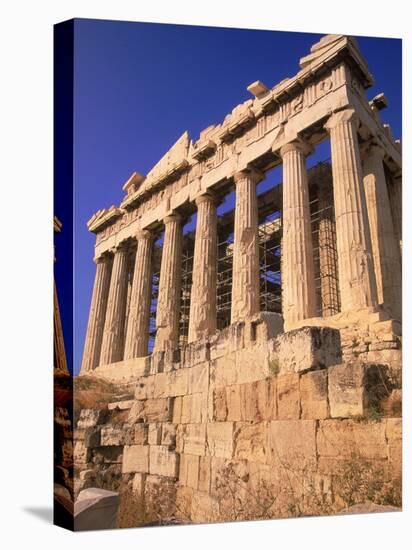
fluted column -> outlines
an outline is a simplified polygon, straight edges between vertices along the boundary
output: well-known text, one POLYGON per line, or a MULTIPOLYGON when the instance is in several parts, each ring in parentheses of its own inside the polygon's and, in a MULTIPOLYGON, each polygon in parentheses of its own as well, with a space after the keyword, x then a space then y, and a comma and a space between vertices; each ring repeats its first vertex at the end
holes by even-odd
POLYGON ((213 333, 216 329, 216 295, 217 273, 217 213, 215 200, 209 193, 196 198, 197 212, 197 220, 194 251, 193 274, 191 293, 189 326, 188 341, 191 342, 213 333))
POLYGON ((91 304, 82 361, 81 374, 94 369, 99 365, 103 335, 108 296, 112 264, 112 259, 108 255, 99 257, 96 261, 96 271, 91 304))
POLYGON ((243 321, 248 317, 258 313, 260 308, 259 299, 259 260, 258 237, 258 211, 256 191, 256 184, 263 178, 259 172, 252 170, 244 170, 233 175, 236 186, 236 197, 234 231, 233 266, 231 308, 231 323, 243 321))
POLYGON ((308 147, 300 141, 294 141, 282 147, 280 153, 283 160, 283 208, 282 221, 283 225, 282 244, 282 312, 286 329, 297 322, 316 315, 316 304, 312 236, 310 215, 308 183, 305 156, 309 151, 308 147))
POLYGON ((384 151, 381 147, 372 144, 364 150, 364 184, 372 245, 373 256, 377 288, 378 302, 383 305, 396 319, 401 319, 401 267, 399 246, 395 235, 387 184, 383 165, 384 151))
POLYGON ((402 254, 402 174, 398 174, 391 177, 391 181, 389 185, 389 198, 391 206, 392 217, 393 221, 395 234, 399 245, 400 253, 402 254))
POLYGON ((100 360, 100 365, 106 365, 123 360, 125 322, 127 293, 128 273, 128 251, 125 244, 121 244, 115 249, 108 299, 100 360))
POLYGON ((154 351, 166 351, 178 348, 179 338, 179 321, 180 315, 182 252, 182 236, 181 217, 177 214, 172 214, 164 219, 165 229, 161 263, 156 320, 156 328, 157 328, 154 351))
POLYGON ((322 315, 325 317, 333 315, 338 313, 340 309, 340 303, 338 277, 337 255, 336 244, 336 230, 331 205, 333 204, 332 187, 333 186, 325 183, 319 187, 318 196, 319 223, 318 238, 321 292, 322 310, 322 315))
POLYGON ((59 306, 58 299, 57 290, 55 280, 54 283, 54 368, 58 370, 67 374, 69 373, 67 363, 62 326, 59 306))
POLYGON ((332 115, 325 126, 330 133, 331 143, 334 198, 337 240, 339 280, 342 311, 351 311, 369 307, 375 307, 377 303, 376 281, 374 270, 364 188, 362 182, 362 173, 358 140, 357 129, 359 123, 355 111, 351 109, 346 109, 332 115))
POLYGON ((152 266, 153 236, 151 232, 144 230, 137 235, 137 246, 129 312, 126 334, 124 358, 127 359, 146 356, 148 352, 149 329, 152 281, 152 266))

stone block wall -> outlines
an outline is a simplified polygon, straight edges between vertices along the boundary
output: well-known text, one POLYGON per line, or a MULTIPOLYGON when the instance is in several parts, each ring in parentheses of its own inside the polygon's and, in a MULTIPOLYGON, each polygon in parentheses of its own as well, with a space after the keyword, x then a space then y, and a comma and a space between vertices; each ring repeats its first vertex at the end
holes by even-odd
POLYGON ((75 436, 76 491, 93 484, 112 489, 114 482, 123 492, 128 491, 147 508, 161 509, 162 521, 202 522, 332 513, 358 502, 370 500, 380 503, 399 503, 401 468, 401 425, 399 403, 399 388, 395 387, 387 365, 361 362, 342 362, 340 332, 331 328, 308 327, 271 338, 263 324, 239 323, 228 328, 213 339, 194 343, 185 347, 180 356, 157 353, 147 360, 146 373, 137 380, 134 400, 114 404, 104 411, 81 411, 75 436))

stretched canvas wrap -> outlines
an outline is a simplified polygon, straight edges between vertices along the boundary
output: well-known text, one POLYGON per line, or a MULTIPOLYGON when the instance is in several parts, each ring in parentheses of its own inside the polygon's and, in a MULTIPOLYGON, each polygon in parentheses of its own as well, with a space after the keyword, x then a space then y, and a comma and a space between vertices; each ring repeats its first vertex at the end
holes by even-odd
POLYGON ((54 359, 55 523, 73 531, 401 510, 401 165, 401 40, 395 39, 75 19, 54 26, 55 137, 55 256, 54 359))

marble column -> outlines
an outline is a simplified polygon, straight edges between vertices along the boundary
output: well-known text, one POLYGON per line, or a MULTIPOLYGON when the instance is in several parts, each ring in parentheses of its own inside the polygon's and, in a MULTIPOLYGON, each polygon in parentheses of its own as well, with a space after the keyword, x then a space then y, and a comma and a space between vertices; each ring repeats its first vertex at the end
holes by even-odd
POLYGON ((146 230, 138 232, 137 239, 137 247, 130 302, 130 306, 126 334, 124 359, 131 359, 137 357, 145 357, 148 353, 148 347, 152 281, 152 264, 153 242, 153 234, 146 230))
POLYGON ((54 283, 54 369, 55 369, 66 374, 69 374, 65 349, 63 333, 60 312, 58 300, 57 290, 55 280, 54 283))
POLYGON ((318 234, 319 258, 322 311, 324 317, 330 316, 338 313, 340 309, 340 303, 337 260, 336 237, 336 231, 333 213, 333 196, 332 183, 328 181, 320 185, 318 192, 319 225, 318 234))
POLYGON ((330 132, 331 144, 334 199, 337 242, 339 281, 342 313, 370 307, 374 308, 377 304, 377 293, 366 204, 365 193, 362 180, 362 171, 357 131, 359 123, 354 109, 349 108, 333 114, 326 123, 325 128, 330 132))
POLYGON ((258 236, 258 209, 256 191, 256 185, 262 178, 262 173, 246 169, 235 174, 234 179, 236 187, 236 196, 234 230, 233 261, 232 291, 231 302, 231 323, 242 321, 260 311, 259 296, 259 259, 258 236))
POLYGON ((123 243, 116 248, 114 253, 112 273, 110 283, 105 321, 103 335, 103 340, 99 365, 105 365, 117 362, 123 360, 126 306, 127 296, 128 274, 128 250, 126 245, 123 243))
POLYGON ((156 328, 157 328, 154 351, 169 351, 177 348, 179 344, 179 326, 181 294, 182 242, 182 236, 181 217, 176 213, 169 216, 164 219, 165 229, 161 263, 156 319, 156 328))
POLYGON ((216 332, 216 296, 217 274, 217 215, 215 199, 209 194, 205 194, 196 198, 197 212, 197 220, 194 251, 193 272, 190 307, 188 341, 192 342, 216 332))
POLYGON ((402 254, 402 174, 397 174, 392 176, 391 176, 388 189, 390 202, 395 234, 399 245, 400 253, 402 254))
POLYGON ((283 162, 283 207, 282 222, 283 226, 282 239, 282 312, 286 329, 299 321, 316 316, 316 303, 314 269, 312 238, 307 171, 306 167, 305 156, 310 150, 302 141, 294 141, 282 147, 280 152, 283 162))
POLYGON ((401 271, 400 252, 395 233, 383 161, 384 151, 381 147, 372 144, 364 149, 364 158, 363 162, 364 174, 364 184, 369 222, 371 236, 373 257, 377 287, 378 303, 383 305, 388 312, 395 318, 401 320, 401 271))
POLYGON ((105 254, 96 260, 96 270, 92 298, 90 309, 81 369, 81 374, 94 369, 99 365, 102 342, 109 289, 112 264, 112 258, 105 254))

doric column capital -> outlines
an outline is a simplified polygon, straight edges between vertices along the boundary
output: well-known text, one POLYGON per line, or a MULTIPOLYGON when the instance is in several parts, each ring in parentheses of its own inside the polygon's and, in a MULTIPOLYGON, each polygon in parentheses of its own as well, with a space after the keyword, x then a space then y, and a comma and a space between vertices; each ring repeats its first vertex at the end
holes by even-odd
POLYGON ((124 240, 120 242, 115 244, 109 251, 111 253, 115 255, 115 254, 125 250, 128 246, 128 244, 127 240, 124 240))
POLYGON ((103 253, 103 254, 94 257, 93 260, 96 265, 99 264, 105 263, 109 259, 107 253, 103 253))
POLYGON ((172 222, 176 222, 180 223, 182 219, 182 216, 177 212, 173 212, 173 213, 165 217, 163 220, 164 225, 166 225, 172 222))
POLYGON ((302 153, 305 156, 307 156, 313 152, 313 147, 308 143, 299 138, 284 145, 280 148, 280 155, 282 158, 288 153, 294 151, 302 153))
POLYGON ((243 180, 248 179, 252 180, 253 182, 257 184, 258 183, 264 179, 264 174, 260 171, 254 168, 245 168, 233 174, 233 178, 235 183, 236 184, 243 180))
POLYGON ((210 192, 208 192, 203 194, 196 197, 194 203, 198 206, 203 203, 206 202, 214 204, 216 204, 216 198, 214 194, 210 192))
POLYGON ((356 129, 358 127, 360 122, 357 114, 354 108, 347 108, 346 109, 333 113, 325 124, 324 126, 326 130, 330 131, 339 125, 346 122, 346 123, 351 122, 355 125, 356 129))
POLYGON ((141 229, 136 232, 136 239, 137 241, 142 240, 153 240, 154 236, 154 234, 149 230, 145 229, 141 229))

